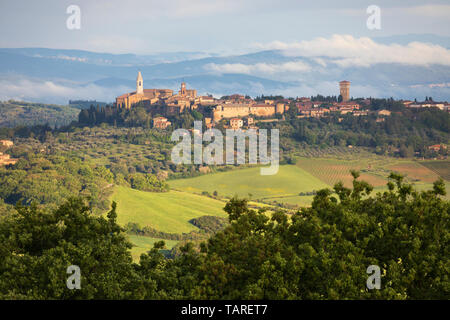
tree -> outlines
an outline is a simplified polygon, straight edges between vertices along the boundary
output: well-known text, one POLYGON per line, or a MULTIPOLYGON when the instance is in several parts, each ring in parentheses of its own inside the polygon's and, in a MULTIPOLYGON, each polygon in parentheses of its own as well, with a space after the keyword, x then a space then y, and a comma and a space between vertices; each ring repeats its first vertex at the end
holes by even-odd
POLYGON ((373 187, 359 179, 359 173, 353 171, 353 188, 347 188, 341 183, 337 183, 332 190, 326 189, 317 191, 311 206, 289 215, 281 210, 268 215, 264 211, 251 209, 245 199, 232 198, 223 209, 228 213, 230 224, 199 246, 190 242, 180 245, 178 254, 168 259, 161 251, 164 247, 164 241, 155 243, 154 248, 141 256, 139 265, 132 262, 129 250, 131 245, 116 222, 116 207, 114 202, 106 218, 93 216, 81 199, 72 198, 55 210, 47 212, 34 205, 27 207, 17 206, 17 214, 0 220, 0 298, 15 299, 276 299, 449 299, 450 231, 450 202, 441 198, 446 194, 444 181, 439 180, 434 183, 432 190, 417 192, 398 175, 391 173, 387 191, 372 196, 373 187), (66 289, 66 268, 71 265, 78 265, 81 269, 81 290, 66 289), (381 290, 366 289, 367 267, 375 264, 381 268, 381 290))
POLYGON ((91 216, 90 209, 78 198, 72 198, 52 212, 46 212, 35 205, 27 207, 17 206, 17 213, 0 222, 0 240, 2 244, 0 251, 0 298, 7 299, 127 299, 142 298, 143 289, 133 265, 130 253, 131 244, 126 239, 122 228, 116 224, 116 206, 114 202, 107 218, 91 216), (81 272, 81 290, 70 290, 66 287, 67 269, 71 265, 79 265, 81 272))
POLYGON ((289 105, 289 110, 288 108, 287 115, 286 113, 288 119, 296 119, 297 113, 297 109, 298 111, 295 101, 292 101, 289 105))
POLYGON ((264 213, 249 209, 245 200, 233 199, 224 207, 229 214, 231 225, 211 238, 203 247, 204 261, 200 264, 198 293, 200 298, 235 299, 392 299, 448 299, 448 273, 449 257, 450 203, 439 197, 446 194, 443 180, 436 181, 432 190, 420 193, 413 190, 411 185, 404 184, 400 175, 391 174, 392 181, 388 184, 389 190, 371 197, 372 187, 364 181, 358 181, 359 173, 353 172, 353 189, 345 188, 342 183, 335 184, 334 193, 326 189, 318 191, 310 208, 306 208, 293 215, 290 223, 285 213, 276 211, 270 219, 264 213), (366 285, 367 276, 366 271, 369 265, 378 265, 382 270, 382 290, 367 290, 366 285))
POLYGON ((415 156, 414 155, 414 150, 412 146, 406 146, 402 145, 399 149, 399 152, 400 156, 406 158, 415 156))

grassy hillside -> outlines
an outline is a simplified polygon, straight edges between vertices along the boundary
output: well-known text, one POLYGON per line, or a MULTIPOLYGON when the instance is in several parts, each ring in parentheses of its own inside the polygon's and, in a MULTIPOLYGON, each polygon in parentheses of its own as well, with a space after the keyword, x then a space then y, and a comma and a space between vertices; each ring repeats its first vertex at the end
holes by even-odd
POLYGON ((268 197, 295 195, 301 192, 309 192, 326 187, 328 186, 309 173, 299 167, 292 165, 284 165, 279 168, 278 174, 264 176, 260 174, 260 168, 252 168, 219 173, 191 178, 175 180, 169 181, 170 186, 175 189, 190 192, 200 193, 204 191, 212 192, 216 191, 222 196, 231 196, 236 195, 247 198, 250 192, 252 195, 252 199, 258 199, 268 197))
MULTIPOLYGON (((374 192, 386 190, 387 177, 390 171, 395 171, 407 175, 407 179, 414 184, 417 190, 431 189, 433 181, 439 177, 436 173, 417 162, 387 158, 362 159, 357 161, 352 161, 333 159, 315 159, 301 158, 297 165, 286 165, 280 166, 278 174, 271 176, 261 176, 258 168, 252 168, 223 172, 184 179, 173 180, 169 181, 172 191, 165 193, 153 193, 140 191, 122 186, 116 187, 112 197, 118 204, 118 222, 123 225, 129 222, 134 222, 144 226, 149 226, 161 231, 172 233, 183 233, 196 229, 188 220, 205 215, 210 215, 227 217, 223 210, 224 202, 198 195, 204 191, 211 193, 217 191, 221 197, 229 197, 236 195, 247 198, 252 193, 252 199, 306 206, 311 203, 313 196, 309 195, 298 196, 300 192, 309 192, 323 188, 331 188, 337 181, 342 180, 347 185, 351 184, 350 169, 362 170, 361 178, 376 186, 374 192)), ((447 180, 447 190, 449 191, 450 184, 447 180)))
POLYGON ((386 185, 390 172, 394 171, 405 175, 408 182, 413 183, 418 190, 428 189, 432 187, 432 183, 439 178, 437 171, 445 178, 448 168, 441 162, 426 162, 427 167, 416 161, 377 156, 365 157, 355 160, 346 160, 327 158, 299 158, 297 165, 288 165, 280 166, 279 172, 272 176, 261 176, 258 168, 245 169, 206 175, 193 178, 175 180, 169 181, 170 186, 175 189, 193 193, 200 193, 205 190, 210 193, 217 191, 220 196, 232 196, 236 194, 242 197, 248 197, 249 193, 252 194, 252 199, 306 206, 311 203, 313 196, 309 195, 299 195, 300 192, 309 192, 323 188, 330 188, 339 181, 343 181, 347 187, 351 187, 353 179, 349 170, 358 170, 361 174, 360 179, 370 183, 379 191, 387 190, 386 185))
POLYGON ((190 231, 197 228, 188 222, 190 219, 206 215, 228 217, 223 210, 225 203, 217 200, 202 196, 184 192, 174 191, 163 193, 154 193, 141 191, 122 186, 117 186, 112 196, 112 200, 117 201, 118 223, 124 225, 129 222, 135 222, 142 226, 150 226, 160 231, 171 233, 181 233, 190 231))
POLYGON ((178 241, 171 240, 159 239, 149 237, 133 235, 129 235, 130 242, 131 241, 134 245, 134 246, 131 251, 132 256, 134 261, 139 261, 140 255, 152 249, 153 248, 153 244, 158 241, 164 241, 166 245, 166 249, 169 250, 173 248, 178 242, 178 241))
POLYGON ((11 100, 6 102, 0 102, 0 127, 13 127, 21 125, 28 125, 26 126, 41 124, 41 125, 48 124, 51 126, 59 126, 66 125, 78 118, 79 110, 78 108, 67 106, 37 103, 33 103, 14 101, 11 100))
POLYGON ((313 195, 302 196, 296 195, 292 195, 294 196, 287 196, 270 198, 266 198, 263 200, 268 201, 275 201, 279 203, 294 205, 300 206, 302 207, 306 207, 310 206, 312 202, 314 197, 313 195))

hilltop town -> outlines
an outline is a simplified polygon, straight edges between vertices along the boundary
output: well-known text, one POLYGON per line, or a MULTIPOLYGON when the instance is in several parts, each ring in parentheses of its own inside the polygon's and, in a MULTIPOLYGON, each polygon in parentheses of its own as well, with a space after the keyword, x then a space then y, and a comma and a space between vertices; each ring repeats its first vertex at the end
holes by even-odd
MULTIPOLYGON (((234 94, 217 99, 210 95, 197 95, 197 89, 186 89, 186 83, 181 83, 180 90, 176 93, 170 89, 144 89, 144 80, 140 71, 136 80, 136 91, 124 94, 116 98, 115 107, 120 108, 130 109, 139 104, 148 107, 153 107, 159 114, 164 115, 153 118, 153 127, 164 129, 172 124, 165 116, 180 114, 187 110, 195 110, 202 113, 206 128, 212 128, 221 121, 224 128, 238 129, 245 128, 255 128, 255 122, 264 122, 277 121, 284 118, 285 114, 289 112, 299 118, 318 118, 333 115, 341 115, 366 116, 370 113, 376 114, 378 122, 384 122, 385 118, 391 115, 391 111, 383 109, 371 111, 369 107, 371 103, 371 99, 352 99, 350 93, 350 82, 346 80, 339 82, 339 96, 335 97, 311 98, 306 97, 286 98, 280 96, 260 97, 253 99, 251 97, 240 94, 234 94)), ((424 102, 405 100, 400 101, 404 106, 410 108, 422 108, 433 107, 450 112, 450 104, 446 102, 435 102, 428 96, 424 102)))

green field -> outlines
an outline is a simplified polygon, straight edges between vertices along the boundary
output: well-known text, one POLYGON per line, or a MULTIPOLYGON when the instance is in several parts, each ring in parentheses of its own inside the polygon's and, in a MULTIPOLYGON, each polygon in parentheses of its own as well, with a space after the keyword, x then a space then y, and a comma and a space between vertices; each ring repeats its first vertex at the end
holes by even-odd
POLYGON ((420 164, 426 167, 442 177, 444 179, 450 181, 450 160, 446 160, 442 161, 440 160, 436 160, 434 161, 421 161, 420 164))
POLYGON ((159 193, 146 192, 137 190, 122 186, 116 186, 111 199, 117 202, 118 223, 124 225, 129 222, 135 222, 142 226, 149 226, 163 232, 174 233, 182 233, 191 231, 197 228, 188 222, 190 219, 206 215, 210 215, 224 217, 228 216, 223 210, 225 203, 221 201, 202 196, 184 192, 174 191, 159 193))
POLYGON ((141 254, 145 253, 152 249, 153 248, 153 244, 158 241, 164 241, 166 246, 166 249, 171 250, 178 242, 179 241, 160 239, 142 236, 133 235, 129 235, 130 242, 131 241, 134 245, 134 246, 131 251, 132 256, 134 261, 138 261, 141 254))
MULTIPOLYGON (((438 177, 435 171, 439 171, 445 176, 445 166, 437 162, 429 162, 424 165, 412 161, 387 158, 375 158, 350 161, 337 159, 316 159, 300 158, 297 165, 286 165, 280 166, 278 174, 270 176, 261 176, 259 168, 250 168, 204 175, 192 178, 173 180, 169 181, 172 190, 165 193, 154 193, 135 190, 128 187, 120 186, 115 187, 112 199, 118 203, 117 211, 119 224, 124 225, 129 222, 135 222, 142 226, 148 226, 164 232, 179 234, 197 229, 189 223, 190 219, 206 215, 227 217, 223 209, 225 202, 200 195, 204 190, 211 194, 216 190, 220 197, 230 197, 236 195, 247 198, 251 193, 252 205, 256 207, 267 207, 268 205, 256 201, 285 203, 300 206, 309 206, 313 199, 312 195, 299 196, 299 192, 309 192, 325 188, 332 188, 333 184, 342 179, 347 186, 351 185, 350 169, 362 170, 361 178, 376 186, 373 193, 387 191, 386 183, 389 172, 394 171, 407 175, 407 180, 413 183, 417 191, 428 190, 432 188, 432 182, 438 177)), ((153 247, 153 243, 159 239, 133 235, 129 238, 135 246, 132 250, 133 259, 137 261, 140 255, 153 247)), ((167 249, 171 249, 178 241, 165 240, 167 249)), ((447 194, 445 198, 450 199, 450 182, 446 181, 447 194)))
MULTIPOLYGON (((220 196, 230 197, 236 195, 247 198, 251 194, 251 199, 256 200, 273 201, 302 206, 309 206, 314 196, 299 196, 299 192, 309 192, 323 188, 332 188, 335 183, 342 180, 347 187, 351 187, 353 179, 349 170, 358 170, 361 174, 359 179, 366 181, 375 187, 376 192, 387 190, 388 175, 393 171, 405 175, 407 182, 413 183, 417 190, 432 189, 432 183, 440 177, 435 173, 439 170, 441 175, 445 177, 446 162, 429 162, 424 165, 416 161, 379 156, 375 156, 353 160, 347 160, 328 158, 299 158, 297 165, 286 165, 280 166, 279 172, 272 176, 261 176, 258 168, 243 169, 205 175, 193 178, 182 179, 169 181, 171 188, 182 191, 199 194, 204 191, 211 193, 217 191, 220 196)), ((447 181, 447 191, 450 185, 447 181)))
POLYGON ((271 201, 275 201, 279 203, 283 203, 295 205, 302 207, 306 207, 310 206, 312 202, 314 197, 313 195, 309 196, 301 196, 295 195, 297 196, 291 196, 279 197, 264 199, 271 201))
POLYGON ((298 166, 292 165, 281 165, 277 174, 264 176, 260 174, 260 168, 252 168, 236 170, 201 176, 193 178, 182 179, 169 181, 171 188, 187 192, 198 193, 205 191, 212 192, 217 191, 220 196, 225 196, 230 197, 236 195, 243 197, 248 197, 250 192, 252 199, 259 199, 269 197, 294 196, 301 192, 309 192, 329 186, 298 166))
POLYGON ((387 172, 383 172, 380 168, 384 168, 388 165, 395 163, 392 159, 384 158, 382 162, 377 160, 376 158, 363 158, 355 160, 347 160, 327 158, 299 158, 296 165, 308 172, 328 185, 333 186, 339 181, 343 182, 346 187, 352 187, 353 178, 349 170, 356 170, 361 172, 360 179, 366 181, 374 186, 379 186, 387 184, 387 172))
MULTIPOLYGON (((230 197, 236 195, 243 197, 250 197, 254 201, 275 202, 304 206, 309 206, 314 196, 299 196, 299 192, 308 192, 325 188, 331 188, 334 183, 342 179, 350 187, 351 181, 350 169, 359 169, 363 171, 360 179, 366 180, 375 186, 375 192, 387 190, 386 185, 388 173, 393 170, 407 175, 408 181, 413 183, 417 190, 432 189, 432 182, 438 177, 435 172, 415 161, 390 158, 375 157, 370 159, 363 159, 351 161, 336 159, 314 159, 300 158, 297 165, 282 165, 276 175, 262 176, 259 168, 249 168, 204 175, 192 178, 173 180, 169 181, 172 191, 165 193, 153 193, 140 191, 122 186, 117 186, 112 197, 118 204, 118 222, 123 225, 129 222, 135 222, 143 226, 149 226, 161 231, 172 233, 179 233, 188 232, 196 229, 188 220, 205 215, 227 217, 223 210, 224 202, 200 195, 204 190, 212 194, 216 190, 220 197, 230 197)), ((441 163, 433 162, 441 171, 445 169, 441 163)), ((446 184, 449 195, 450 184, 447 180, 446 184)))

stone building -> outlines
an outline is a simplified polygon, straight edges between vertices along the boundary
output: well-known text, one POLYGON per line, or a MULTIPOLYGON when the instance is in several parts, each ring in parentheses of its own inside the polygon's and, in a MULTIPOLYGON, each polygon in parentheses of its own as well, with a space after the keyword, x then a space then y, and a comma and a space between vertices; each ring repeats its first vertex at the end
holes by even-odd
POLYGON ((143 101, 148 104, 153 104, 157 103, 160 99, 164 99, 173 96, 173 90, 169 89, 143 89, 143 77, 139 71, 136 81, 136 91, 134 92, 124 94, 116 98, 116 107, 120 107, 130 109, 133 105, 143 101))
POLYGON ((178 94, 180 95, 178 96, 193 98, 195 99, 197 96, 197 90, 193 89, 186 89, 186 85, 183 81, 181 84, 181 87, 178 94))
POLYGON ((436 151, 434 152, 439 152, 441 149, 446 150, 447 148, 447 146, 443 144, 438 144, 434 145, 428 146, 428 149, 431 150, 436 151))
POLYGON ((154 128, 165 129, 169 126, 171 125, 171 123, 167 118, 163 117, 155 117, 153 120, 153 126, 154 128))
POLYGON ((213 121, 217 122, 223 119, 239 117, 245 117, 251 115, 259 117, 264 117, 273 116, 276 111, 276 106, 272 105, 262 104, 238 104, 235 103, 231 104, 222 104, 215 107, 213 111, 213 121))
POLYGON ((192 110, 197 109, 204 110, 204 107, 212 107, 212 123, 216 123, 222 119, 239 118, 251 116, 266 117, 274 116, 276 113, 283 114, 287 108, 285 104, 271 100, 266 103, 257 103, 249 97, 239 94, 235 94, 221 100, 218 100, 211 96, 197 96, 197 90, 193 89, 187 89, 185 82, 181 83, 181 87, 177 94, 174 94, 173 90, 169 89, 144 89, 144 84, 141 72, 139 72, 136 81, 136 91, 124 94, 116 98, 116 107, 129 108, 142 101, 145 105, 153 105, 158 106, 159 110, 165 115, 177 114, 182 113, 185 109, 192 110))
POLYGON ((342 101, 345 102, 349 100, 350 100, 350 82, 345 80, 340 82, 339 81, 340 90, 340 94, 342 97, 342 101))
POLYGON ((194 89, 186 89, 186 84, 182 81, 181 87, 178 94, 172 96, 167 98, 162 101, 166 106, 166 110, 168 114, 175 114, 183 112, 185 108, 192 109, 196 109, 197 107, 196 101, 198 101, 197 96, 197 91, 194 89))
POLYGON ((230 119, 230 125, 231 129, 232 129, 236 130, 242 128, 243 126, 243 120, 238 118, 234 118, 230 119))
POLYGON ((281 114, 283 114, 285 111, 285 105, 282 103, 277 103, 276 106, 276 113, 281 114))
POLYGON ((0 140, 0 144, 7 147, 8 148, 12 146, 13 146, 14 142, 13 144, 13 141, 9 140, 0 140))
POLYGON ((200 96, 195 99, 195 103, 196 105, 205 106, 212 106, 216 104, 216 100, 214 97, 210 96, 200 96))
POLYGON ((4 165, 15 164, 18 160, 19 159, 12 158, 11 159, 9 154, 3 154, 1 151, 0 153, 0 165, 4 165))
MULTIPOLYGON (((10 158, 10 156, 9 154, 5 154, 1 152, 0 153, 0 165, 5 165, 14 164, 19 160, 15 158, 10 158)), ((0 140, 0 145, 1 145, 7 148, 8 148, 14 145, 13 141, 9 140, 0 140)))
POLYGON ((391 111, 383 109, 378 111, 377 110, 377 115, 380 116, 389 116, 391 115, 391 111))

